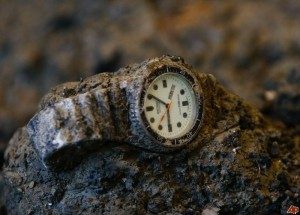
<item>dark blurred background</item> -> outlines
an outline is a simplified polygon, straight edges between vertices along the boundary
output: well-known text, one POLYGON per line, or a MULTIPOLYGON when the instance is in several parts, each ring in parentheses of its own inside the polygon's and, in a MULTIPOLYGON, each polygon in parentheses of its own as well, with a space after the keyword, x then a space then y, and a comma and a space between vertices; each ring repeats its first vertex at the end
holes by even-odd
POLYGON ((161 1, 157 0, 139 1, 130 0, 108 1, 25 1, 10 1, 0 0, 0 166, 2 166, 4 149, 13 133, 19 127, 24 126, 34 113, 41 98, 53 86, 68 81, 75 81, 104 71, 114 71, 123 66, 149 58, 166 54, 179 55, 200 71, 214 74, 221 83, 259 108, 270 118, 276 118, 290 126, 299 123, 300 92, 298 91, 300 82, 299 67, 300 45, 300 1, 292 1, 191 1, 171 0, 161 1), (270 104, 280 92, 284 94, 283 101, 270 104))

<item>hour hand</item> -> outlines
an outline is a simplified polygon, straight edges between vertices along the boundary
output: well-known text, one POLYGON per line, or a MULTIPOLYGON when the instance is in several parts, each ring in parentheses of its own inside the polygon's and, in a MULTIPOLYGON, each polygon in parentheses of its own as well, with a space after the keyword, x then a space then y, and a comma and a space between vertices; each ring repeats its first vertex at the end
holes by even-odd
POLYGON ((151 94, 148 94, 148 97, 149 99, 153 98, 158 101, 162 103, 163 103, 166 107, 167 103, 155 96, 151 94))

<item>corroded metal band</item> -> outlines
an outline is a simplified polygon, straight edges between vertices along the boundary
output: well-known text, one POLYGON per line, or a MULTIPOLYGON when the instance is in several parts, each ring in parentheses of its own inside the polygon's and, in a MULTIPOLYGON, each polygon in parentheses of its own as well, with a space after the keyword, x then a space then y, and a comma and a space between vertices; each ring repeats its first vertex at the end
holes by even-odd
POLYGON ((30 121, 26 127, 36 150, 46 165, 56 165, 56 159, 60 156, 65 156, 62 149, 66 149, 85 148, 94 145, 99 145, 107 141, 117 141, 124 140, 128 133, 127 110, 128 112, 126 97, 118 82, 117 78, 111 78, 109 81, 109 87, 105 88, 98 87, 88 92, 64 99, 38 112, 30 121))

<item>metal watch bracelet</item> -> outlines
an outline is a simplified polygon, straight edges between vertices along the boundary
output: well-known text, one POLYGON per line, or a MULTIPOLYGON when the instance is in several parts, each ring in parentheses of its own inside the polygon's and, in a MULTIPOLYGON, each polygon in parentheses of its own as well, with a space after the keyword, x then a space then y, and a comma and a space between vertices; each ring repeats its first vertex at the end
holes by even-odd
MULTIPOLYGON (((152 71, 162 67, 177 68, 181 71, 185 71, 189 73, 191 69, 181 58, 169 56, 162 56, 164 57, 150 59, 141 63, 129 67, 125 67, 114 73, 103 73, 94 78, 101 78, 102 82, 106 82, 106 85, 99 85, 92 88, 85 92, 63 98, 44 106, 29 122, 27 126, 27 130, 32 143, 37 153, 46 167, 56 167, 75 162, 83 157, 87 154, 105 144, 125 142, 147 150, 158 152, 165 152, 174 151, 175 147, 166 147, 157 143, 145 129, 141 121, 140 112, 140 96, 144 82, 152 71)), ((198 82, 206 82, 212 78, 207 75, 202 75, 203 79, 198 82)), ((194 142, 201 141, 200 138, 194 142)))

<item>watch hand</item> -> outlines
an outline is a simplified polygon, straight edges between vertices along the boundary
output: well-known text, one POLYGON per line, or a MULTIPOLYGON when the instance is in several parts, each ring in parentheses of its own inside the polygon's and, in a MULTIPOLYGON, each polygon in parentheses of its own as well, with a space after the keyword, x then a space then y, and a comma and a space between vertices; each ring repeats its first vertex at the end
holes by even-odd
POLYGON ((169 110, 171 106, 172 102, 171 100, 170 104, 168 104, 166 105, 166 109, 158 124, 159 125, 160 125, 168 111, 169 111, 169 110))
POLYGON ((172 84, 169 94, 168 98, 170 101, 169 106, 168 104, 167 109, 166 111, 162 117, 160 122, 161 124, 161 122, 164 118, 164 117, 167 112, 168 127, 168 131, 171 132, 172 132, 172 127, 170 117, 170 109, 172 102, 172 98, 174 94, 175 86, 176 85, 172 84))
POLYGON ((170 116, 170 108, 167 109, 167 113, 168 127, 168 131, 171 132, 172 132, 172 128, 170 116))
POLYGON ((164 118, 167 113, 168 115, 168 126, 169 130, 171 130, 170 127, 171 123, 170 125, 170 115, 169 110, 171 106, 172 103, 172 97, 174 93, 175 86, 174 83, 171 87, 171 89, 168 97, 169 99, 170 101, 171 99, 170 103, 168 104, 166 104, 166 106, 167 108, 159 122, 158 125, 160 125, 164 118))
POLYGON ((151 94, 149 94, 147 95, 151 98, 153 98, 162 103, 166 106, 167 106, 167 103, 163 101, 157 97, 151 94))

